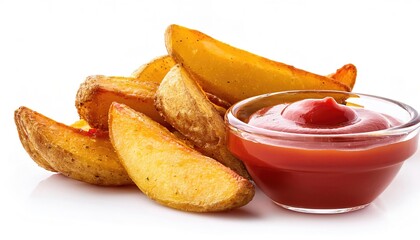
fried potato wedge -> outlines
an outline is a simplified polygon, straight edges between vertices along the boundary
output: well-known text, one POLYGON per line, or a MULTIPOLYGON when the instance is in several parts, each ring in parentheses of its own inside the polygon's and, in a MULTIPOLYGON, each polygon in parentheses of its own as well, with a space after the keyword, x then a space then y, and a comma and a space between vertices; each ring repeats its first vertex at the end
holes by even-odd
POLYGON ((168 71, 176 64, 172 57, 168 55, 165 55, 154 59, 148 63, 145 64, 141 66, 132 73, 132 76, 135 80, 140 81, 154 82, 159 84, 162 80, 168 71))
POLYGON ((342 67, 338 69, 337 70, 335 73, 327 75, 327 76, 336 80, 348 86, 349 86, 350 89, 353 89, 355 84, 357 75, 357 71, 356 67, 352 64, 347 64, 342 67))
POLYGON ((169 126, 159 114, 154 106, 154 96, 158 86, 158 83, 152 82, 139 82, 127 77, 111 77, 99 75, 94 76, 90 76, 81 84, 76 97, 76 107, 81 119, 85 119, 92 127, 104 130, 108 130, 108 115, 109 107, 113 101, 123 103, 138 111, 142 112, 158 122, 166 126, 169 126))
POLYGON ((207 98, 204 92, 196 82, 190 78, 187 72, 179 65, 175 65, 164 78, 159 87, 156 93, 155 102, 156 107, 165 119, 170 124, 188 139, 204 154, 215 159, 244 177, 250 178, 242 162, 233 156, 227 148, 226 141, 226 127, 222 118, 212 104, 207 98))
POLYGON ((22 144, 33 160, 45 169, 55 171, 73 179, 92 184, 106 186, 114 186, 132 184, 131 180, 123 167, 120 163, 109 139, 108 133, 98 130, 92 129, 86 131, 59 123, 43 115, 25 107, 21 107, 15 111, 15 120, 21 140, 22 144), (39 162, 42 158, 42 163, 39 162))
POLYGON ((273 61, 256 55, 221 42, 203 33, 177 25, 170 25, 165 32, 165 41, 167 50, 170 56, 178 63, 183 65, 189 73, 191 73, 206 92, 209 92, 227 101, 231 104, 248 97, 270 92, 305 89, 321 89, 351 91, 350 87, 334 79, 305 71, 283 63, 273 61))
MULTIPOLYGON (((169 71, 176 63, 170 55, 166 55, 157 58, 148 63, 141 66, 133 72, 132 76, 133 80, 142 82, 146 81, 147 82, 154 82, 160 84, 162 80, 169 71)), ((208 99, 213 103, 215 107, 223 117, 225 113, 230 106, 228 102, 221 99, 217 96, 210 93, 206 93, 208 99)))
POLYGON ((223 211, 243 206, 253 199, 255 191, 252 183, 216 161, 190 148, 166 129, 145 115, 122 104, 115 103, 111 104, 109 120, 111 141, 121 161, 129 175, 142 192, 155 201, 166 206, 184 211, 201 212, 223 211))

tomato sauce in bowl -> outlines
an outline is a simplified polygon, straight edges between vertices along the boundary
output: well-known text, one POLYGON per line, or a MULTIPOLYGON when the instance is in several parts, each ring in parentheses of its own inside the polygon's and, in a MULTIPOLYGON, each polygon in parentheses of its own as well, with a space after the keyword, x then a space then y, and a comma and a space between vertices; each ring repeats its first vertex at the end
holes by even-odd
POLYGON ((347 212, 363 208, 379 196, 397 174, 404 161, 416 152, 418 145, 419 116, 416 111, 409 106, 392 100, 368 95, 331 91, 291 91, 262 95, 242 101, 231 107, 225 117, 228 127, 228 147, 233 154, 243 161, 257 186, 278 205, 296 211, 312 213, 332 213, 347 212))

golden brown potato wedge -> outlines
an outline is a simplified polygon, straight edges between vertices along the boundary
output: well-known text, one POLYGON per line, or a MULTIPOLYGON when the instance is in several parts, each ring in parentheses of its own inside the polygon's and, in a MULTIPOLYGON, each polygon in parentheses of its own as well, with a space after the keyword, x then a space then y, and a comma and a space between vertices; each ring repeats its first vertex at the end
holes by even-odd
POLYGON ((355 84, 357 75, 357 71, 356 67, 352 64, 346 64, 335 72, 335 73, 327 75, 327 76, 332 78, 348 86, 352 90, 355 84))
POLYGON ((159 84, 169 70, 176 64, 172 57, 168 56, 170 55, 165 55, 152 60, 152 61, 148 63, 141 66, 132 73, 132 77, 138 81, 154 82, 159 84))
POLYGON ((15 113, 15 120, 20 135, 25 134, 25 136, 21 137, 22 144, 34 161, 46 169, 56 171, 68 177, 91 184, 107 186, 114 186, 131 184, 133 183, 120 163, 109 140, 108 132, 92 129, 87 131, 62 124, 48 118, 43 115, 25 107, 20 107, 15 113), (52 168, 50 169, 39 163, 39 157, 52 168), (29 152, 26 146, 31 146, 29 152), (34 157, 34 151, 36 156, 34 157))
POLYGON ((76 97, 76 102, 75 104, 81 119, 85 119, 93 128, 108 130, 108 115, 109 107, 113 101, 123 103, 138 111, 142 112, 163 125, 169 126, 158 113, 154 106, 154 96, 158 86, 158 84, 154 82, 139 82, 127 77, 111 77, 99 75, 94 76, 90 76, 81 84, 76 97))
MULTIPOLYGON (((158 85, 169 71, 176 63, 170 55, 166 55, 161 57, 154 59, 150 62, 141 66, 133 72, 132 76, 134 80, 142 82, 146 81, 147 82, 156 82, 158 85)), ((229 103, 221 99, 215 95, 210 93, 206 93, 207 97, 214 105, 221 115, 224 116, 226 110, 230 107, 229 103)))
POLYGON ((166 206, 185 211, 201 212, 222 211, 243 206, 253 199, 255 190, 252 183, 216 161, 197 152, 178 139, 166 129, 142 113, 137 112, 122 104, 112 103, 110 110, 110 135, 111 141, 122 163, 130 176, 142 192, 155 201, 166 206))
POLYGON ((170 25, 166 31, 165 36, 166 47, 169 54, 178 63, 183 65, 189 73, 191 73, 206 92, 209 92, 231 103, 253 96, 265 93, 288 90, 311 89, 321 89, 351 91, 350 87, 331 78, 319 75, 295 68, 295 67, 261 57, 251 53, 228 45, 198 31, 175 25, 170 25))
POLYGON ((170 124, 194 144, 204 154, 215 159, 244 177, 250 178, 242 162, 233 156, 227 148, 226 143, 226 127, 222 118, 212 104, 207 98, 204 92, 196 82, 188 76, 187 72, 179 65, 175 65, 164 78, 159 87, 156 93, 155 103, 156 107, 165 119, 170 124))
MULTIPOLYGON (((169 55, 165 55, 154 59, 148 63, 141 66, 132 73, 132 78, 126 78, 129 79, 134 79, 137 81, 155 82, 159 84, 172 67, 176 64, 175 60, 169 55)), ((354 87, 356 79, 356 67, 352 64, 346 64, 334 73, 328 75, 326 76, 336 80, 346 85, 351 89, 354 87)), ((231 105, 231 104, 215 95, 211 93, 205 92, 207 97, 215 106, 222 116, 231 105)))

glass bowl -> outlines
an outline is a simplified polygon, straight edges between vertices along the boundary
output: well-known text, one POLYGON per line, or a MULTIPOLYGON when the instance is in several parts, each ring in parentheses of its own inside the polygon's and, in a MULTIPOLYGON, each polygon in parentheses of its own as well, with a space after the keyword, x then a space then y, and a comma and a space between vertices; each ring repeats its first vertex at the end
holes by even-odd
POLYGON ((260 189, 278 205, 291 210, 308 213, 337 213, 348 212, 364 208, 380 195, 391 182, 398 172, 404 161, 414 154, 418 146, 418 137, 420 117, 416 110, 406 104, 386 98, 364 94, 335 91, 321 91, 292 91, 271 93, 249 98, 235 104, 226 112, 225 119, 228 130, 227 144, 230 151, 238 158, 243 161, 253 180, 260 189), (351 107, 368 109, 397 119, 400 123, 396 126, 383 130, 359 133, 329 134, 317 134, 291 133, 265 129, 248 124, 249 117, 258 110, 267 107, 285 103, 290 103, 305 99, 321 99, 326 97, 332 97, 338 102, 351 107))

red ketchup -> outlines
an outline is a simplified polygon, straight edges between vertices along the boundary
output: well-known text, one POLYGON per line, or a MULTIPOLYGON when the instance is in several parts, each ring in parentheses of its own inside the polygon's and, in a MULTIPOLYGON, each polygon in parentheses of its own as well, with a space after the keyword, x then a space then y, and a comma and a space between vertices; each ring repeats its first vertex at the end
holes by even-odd
POLYGON ((368 204, 376 198, 387 186, 397 173, 403 162, 414 153, 417 147, 417 137, 400 142, 397 137, 373 137, 366 139, 351 136, 347 139, 325 138, 319 142, 314 135, 338 135, 369 132, 387 129, 401 124, 398 120, 386 115, 362 108, 354 108, 339 104, 331 97, 321 99, 308 99, 288 104, 282 104, 261 109, 250 116, 248 124, 257 127, 300 136, 307 134, 308 141, 302 141, 267 139, 249 140, 231 132, 228 135, 228 147, 234 155, 242 159, 256 184, 275 202, 281 205, 297 208, 316 209, 340 209, 361 206, 368 204))
POLYGON ((289 104, 282 104, 262 109, 253 114, 250 118, 248 124, 262 128, 283 132, 311 134, 332 134, 355 133, 367 132, 386 129, 394 125, 400 124, 397 120, 372 111, 361 108, 353 108, 338 104, 332 97, 327 97, 323 99, 308 99, 289 104))

